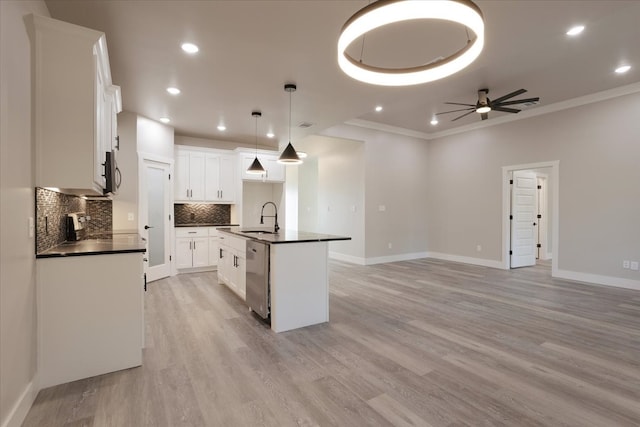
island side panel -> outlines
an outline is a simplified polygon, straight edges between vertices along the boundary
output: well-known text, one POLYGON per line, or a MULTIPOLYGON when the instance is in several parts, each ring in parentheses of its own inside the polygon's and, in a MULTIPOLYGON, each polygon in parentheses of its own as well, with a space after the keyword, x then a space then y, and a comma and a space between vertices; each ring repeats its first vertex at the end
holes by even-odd
POLYGON ((276 333, 330 321, 329 320, 328 250, 328 242, 307 242, 301 243, 270 244, 271 319, 271 327, 276 333))

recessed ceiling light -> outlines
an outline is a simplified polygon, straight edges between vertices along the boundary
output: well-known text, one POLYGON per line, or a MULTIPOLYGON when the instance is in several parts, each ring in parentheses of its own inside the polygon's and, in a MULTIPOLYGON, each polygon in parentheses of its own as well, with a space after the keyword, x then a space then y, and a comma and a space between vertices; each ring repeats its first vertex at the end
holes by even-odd
POLYGON ((177 88, 173 87, 170 87, 166 89, 168 93, 173 94, 171 95, 176 95, 180 94, 181 91, 177 88))
POLYGON ((439 123, 437 119, 435 118, 433 118, 430 122, 430 124, 435 126, 436 125, 439 123))
POLYGON ((617 68, 615 70, 616 73, 621 74, 625 73, 631 69, 631 66, 629 65, 625 65, 617 68))
POLYGON ((383 107, 381 106, 376 106, 375 109, 376 112, 379 112, 383 110, 383 107))
POLYGON ((273 138, 275 136, 273 132, 269 132, 265 135, 269 138, 273 138))
POLYGON ((566 33, 566 34, 570 36, 575 36, 581 33, 582 33, 585 28, 584 26, 580 25, 570 28, 566 33))
POLYGON ((163 117, 159 119, 162 123, 166 123, 165 124, 170 122, 170 119, 165 117, 163 117))
POLYGON ((183 43, 181 46, 182 50, 190 54, 193 54, 198 52, 199 50, 198 46, 192 43, 183 43))
POLYGON ((226 130, 226 126, 221 124, 222 125, 218 125, 217 128, 220 131, 224 131, 226 130))

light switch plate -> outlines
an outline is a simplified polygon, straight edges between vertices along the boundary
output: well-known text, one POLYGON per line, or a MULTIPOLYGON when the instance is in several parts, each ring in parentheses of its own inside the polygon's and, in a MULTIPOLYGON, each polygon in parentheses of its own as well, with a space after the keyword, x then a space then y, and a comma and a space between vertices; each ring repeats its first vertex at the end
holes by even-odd
POLYGON ((127 220, 130 221, 134 221, 134 214, 133 212, 129 212, 127 216, 127 220))
POLYGON ((31 238, 33 238, 35 229, 34 219, 33 217, 29 217, 28 220, 28 236, 31 238))
POLYGON ((380 212, 382 212, 386 211, 386 206, 384 205, 379 205, 378 208, 380 212))
POLYGON ((630 269, 636 271, 640 270, 639 269, 639 262, 637 261, 632 261, 630 264, 630 269))
POLYGON ((627 260, 623 260, 623 269, 629 269, 630 267, 630 262, 627 260))

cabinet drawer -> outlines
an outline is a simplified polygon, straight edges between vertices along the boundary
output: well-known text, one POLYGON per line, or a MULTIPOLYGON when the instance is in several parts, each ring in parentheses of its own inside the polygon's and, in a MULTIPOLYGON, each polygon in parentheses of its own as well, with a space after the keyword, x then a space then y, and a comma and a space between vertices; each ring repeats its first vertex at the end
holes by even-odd
POLYGON ((176 237, 209 237, 209 229, 206 227, 181 227, 175 229, 176 237))

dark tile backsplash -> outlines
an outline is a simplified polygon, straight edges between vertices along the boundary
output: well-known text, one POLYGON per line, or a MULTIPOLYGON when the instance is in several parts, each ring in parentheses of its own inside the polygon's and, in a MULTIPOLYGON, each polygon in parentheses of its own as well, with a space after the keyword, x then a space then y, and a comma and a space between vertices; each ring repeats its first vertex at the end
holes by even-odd
POLYGON ((66 214, 76 212, 84 212, 91 217, 79 234, 80 239, 87 238, 94 234, 112 231, 112 200, 86 200, 79 197, 60 193, 41 188, 36 188, 36 252, 40 253, 65 241, 66 237, 66 214))
POLYGON ((193 224, 230 224, 231 219, 230 206, 225 204, 174 204, 174 221, 176 225, 193 224))

